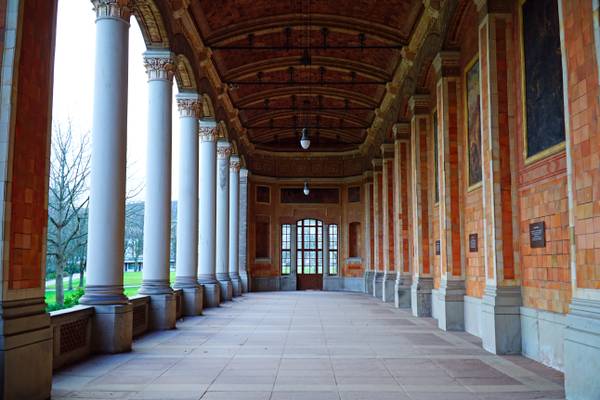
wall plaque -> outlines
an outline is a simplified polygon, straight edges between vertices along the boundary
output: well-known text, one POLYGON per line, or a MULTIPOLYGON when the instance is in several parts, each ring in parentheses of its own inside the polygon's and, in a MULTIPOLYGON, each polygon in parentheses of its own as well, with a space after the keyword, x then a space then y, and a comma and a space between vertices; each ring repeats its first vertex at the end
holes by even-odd
POLYGON ((435 255, 440 255, 441 253, 441 247, 440 240, 436 240, 435 243, 435 255))
POLYGON ((469 251, 472 252, 478 252, 478 234, 476 233, 474 234, 470 234, 469 237, 469 251))
POLYGON ((545 228, 545 221, 536 222, 529 225, 530 247, 533 248, 542 248, 546 247, 545 228))

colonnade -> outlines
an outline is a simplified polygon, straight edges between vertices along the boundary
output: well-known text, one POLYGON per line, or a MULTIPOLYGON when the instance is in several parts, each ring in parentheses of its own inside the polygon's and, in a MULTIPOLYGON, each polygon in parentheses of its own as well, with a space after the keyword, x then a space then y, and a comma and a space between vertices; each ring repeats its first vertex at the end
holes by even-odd
MULTIPOLYGON (((183 291, 183 315, 200 315, 204 306, 211 307, 242 294, 244 287, 239 270, 240 251, 246 250, 238 244, 245 240, 245 222, 240 232, 240 214, 245 218, 247 201, 239 196, 247 193, 247 170, 241 168, 241 160, 225 137, 219 137, 215 120, 204 115, 203 97, 199 93, 183 92, 176 97, 180 120, 179 194, 178 198, 176 276, 173 287, 183 291)), ((92 138, 87 279, 86 292, 79 302, 96 307, 96 325, 103 333, 97 347, 100 351, 115 352, 127 350, 131 345, 132 305, 124 294, 123 280, 126 165, 128 42, 130 10, 120 2, 97 2, 95 91, 92 138)), ((138 294, 150 296, 148 321, 151 329, 169 329, 174 327, 176 318, 176 299, 170 281, 172 107, 172 88, 175 71, 175 55, 167 49, 161 50, 151 49, 143 54, 149 88, 148 131, 144 218, 144 242, 142 284, 138 294)))

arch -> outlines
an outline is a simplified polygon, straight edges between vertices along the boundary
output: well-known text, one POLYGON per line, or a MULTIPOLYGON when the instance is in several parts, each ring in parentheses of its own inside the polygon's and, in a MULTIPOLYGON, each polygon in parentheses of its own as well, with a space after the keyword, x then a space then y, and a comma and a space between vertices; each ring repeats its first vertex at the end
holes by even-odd
POLYGON ((205 93, 203 95, 202 93, 203 105, 203 109, 202 113, 203 117, 208 118, 215 118, 215 113, 213 103, 209 95, 205 93))
POLYGON ((146 45, 148 49, 157 48, 169 48, 169 37, 161 14, 154 0, 137 0, 134 4, 134 15, 140 27, 146 45))
POLYGON ((175 58, 176 67, 175 74, 175 78, 180 92, 188 91, 193 92, 197 91, 197 87, 193 69, 186 55, 178 54, 175 58))
POLYGON ((224 121, 223 122, 222 120, 217 123, 217 137, 219 138, 223 138, 229 140, 229 133, 226 125, 224 121))

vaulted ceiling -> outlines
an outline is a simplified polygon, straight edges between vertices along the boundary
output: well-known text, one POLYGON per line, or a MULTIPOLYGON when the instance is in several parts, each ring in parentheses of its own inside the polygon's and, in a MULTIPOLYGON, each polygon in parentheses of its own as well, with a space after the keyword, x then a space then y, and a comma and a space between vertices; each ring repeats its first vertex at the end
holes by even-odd
MULTIPOLYGON (((225 122, 251 170, 259 174, 275 176, 348 176, 360 174, 368 168, 381 143, 391 138, 391 127, 399 118, 404 102, 403 94, 412 93, 427 61, 420 50, 431 38, 441 9, 439 0, 168 0, 156 2, 163 14, 168 14, 165 24, 175 46, 182 35, 191 50, 187 52, 201 91, 203 83, 212 94, 215 109, 223 110, 217 117, 225 122), (312 144, 309 150, 301 150, 299 139, 303 128, 308 128, 312 144)), ((428 44, 436 48, 437 42, 428 44)), ((442 3, 456 3, 449 0, 442 3)))

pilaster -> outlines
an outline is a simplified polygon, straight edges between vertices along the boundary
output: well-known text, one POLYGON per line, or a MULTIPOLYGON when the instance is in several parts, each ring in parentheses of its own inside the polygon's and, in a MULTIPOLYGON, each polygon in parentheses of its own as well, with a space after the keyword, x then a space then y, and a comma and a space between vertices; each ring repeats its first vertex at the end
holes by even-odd
POLYGON ((387 302, 394 302, 394 287, 396 279, 394 245, 394 214, 393 210, 394 186, 394 145, 390 143, 381 145, 382 165, 382 197, 380 202, 381 206, 383 237, 383 243, 382 247, 383 255, 383 264, 384 274, 382 284, 382 301, 387 302))
POLYGON ((409 106, 412 114, 411 125, 411 163, 412 177, 411 181, 413 242, 413 279, 411 289, 411 305, 413 316, 431 316, 433 280, 431 266, 431 246, 429 238, 429 215, 430 209, 428 188, 429 184, 428 166, 430 162, 428 155, 427 143, 432 127, 430 112, 430 100, 428 95, 415 95, 409 99, 409 106))
POLYGON ((239 173, 240 185, 239 211, 240 213, 239 238, 239 272, 242 285, 242 293, 250 292, 249 283, 250 281, 248 273, 247 262, 247 253, 248 237, 247 224, 248 202, 248 179, 249 171, 245 168, 241 168, 239 173))
POLYGON ((382 195, 382 159, 379 158, 372 161, 373 169, 373 232, 374 236, 373 245, 374 249, 373 278, 372 284, 373 290, 373 296, 382 299, 382 285, 384 273, 383 266, 383 236, 382 195))
POLYGON ((394 298, 395 306, 399 308, 410 308, 411 304, 411 290, 412 278, 410 270, 409 243, 409 238, 408 221, 409 217, 408 202, 408 167, 410 156, 410 123, 397 123, 393 126, 394 138, 394 202, 393 207, 394 225, 393 223, 395 241, 394 246, 395 259, 397 260, 397 270, 394 288, 394 298))
POLYGON ((364 244, 363 248, 364 272, 364 292, 372 295, 373 288, 372 284, 374 271, 373 270, 373 244, 372 246, 373 237, 372 233, 373 227, 373 206, 372 202, 373 182, 372 184, 373 176, 372 171, 366 171, 363 175, 363 200, 363 210, 364 244))
POLYGON ((438 79, 436 87, 437 92, 438 144, 438 160, 433 160, 439 164, 437 170, 439 174, 439 219, 440 241, 440 274, 441 280, 438 292, 440 303, 440 309, 438 313, 438 326, 444 330, 464 330, 464 303, 465 287, 463 265, 463 253, 461 244, 462 230, 460 212, 460 200, 459 195, 461 184, 459 162, 459 152, 460 148, 458 126, 458 113, 460 101, 460 77, 459 64, 460 54, 456 52, 439 52, 433 62, 438 79))
POLYGON ((230 187, 229 198, 229 211, 230 215, 229 222, 229 276, 231 280, 233 289, 233 296, 238 298, 242 293, 242 282, 239 273, 239 208, 239 176, 241 165, 241 161, 239 156, 234 154, 230 157, 229 166, 230 187))
POLYGON ((520 284, 516 273, 518 260, 515 256, 513 232, 513 195, 511 149, 514 130, 509 120, 514 111, 510 109, 511 103, 508 98, 515 98, 509 83, 513 80, 511 69, 505 66, 513 64, 512 58, 513 18, 504 2, 490 1, 477 1, 480 14, 479 40, 482 124, 482 184, 484 223, 484 259, 486 278, 486 285, 482 302, 482 317, 483 347, 494 354, 521 354, 520 307, 521 303, 520 284))
POLYGON ((233 285, 229 275, 229 207, 230 177, 229 173, 230 165, 230 158, 232 151, 232 147, 230 143, 224 139, 217 140, 217 190, 216 204, 217 208, 216 215, 216 277, 220 285, 221 295, 221 302, 233 299, 233 285))

